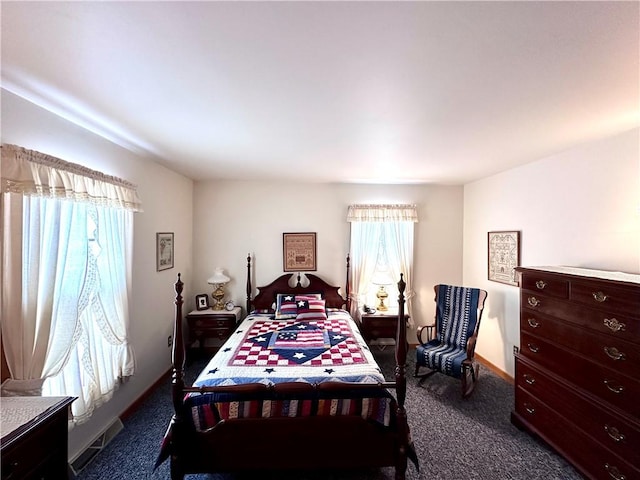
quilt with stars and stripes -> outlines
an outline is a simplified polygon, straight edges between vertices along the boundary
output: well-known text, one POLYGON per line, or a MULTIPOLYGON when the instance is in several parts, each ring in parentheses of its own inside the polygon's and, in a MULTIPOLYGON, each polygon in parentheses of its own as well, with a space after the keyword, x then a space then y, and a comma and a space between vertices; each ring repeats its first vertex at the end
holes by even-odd
POLYGON ((307 392, 291 398, 284 398, 270 391, 251 398, 235 393, 191 393, 184 399, 196 430, 201 431, 207 430, 222 420, 237 418, 261 418, 335 415, 354 415, 388 426, 394 422, 395 400, 386 389, 377 386, 386 380, 350 315, 345 310, 327 311, 327 319, 305 320, 275 320, 273 315, 253 314, 247 317, 206 366, 195 381, 194 386, 225 386, 258 383, 269 385, 287 382, 304 382, 312 384, 327 382, 350 382, 371 384, 372 388, 351 389, 340 392, 307 392))
POLYGON ((313 383, 336 381, 370 383, 385 382, 384 377, 351 316, 345 310, 329 311, 326 319, 310 320, 275 320, 272 315, 257 314, 248 316, 215 355, 196 380, 194 386, 211 386, 256 383, 271 384, 294 381, 313 383))

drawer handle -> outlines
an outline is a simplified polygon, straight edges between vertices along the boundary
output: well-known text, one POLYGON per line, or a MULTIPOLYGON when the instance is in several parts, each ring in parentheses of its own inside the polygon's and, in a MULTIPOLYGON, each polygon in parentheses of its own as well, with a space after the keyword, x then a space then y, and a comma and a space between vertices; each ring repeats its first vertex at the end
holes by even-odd
POLYGON ((617 480, 626 480, 626 476, 620 472, 618 468, 607 463, 605 463, 604 467, 607 472, 612 479, 617 480))
POLYGON ((597 291, 599 292, 593 292, 592 295, 595 301, 599 302, 600 303, 604 302, 607 300, 608 296, 601 291, 597 291))
POLYGON ((530 404, 526 403, 525 402, 524 407, 526 411, 526 412, 532 415, 535 413, 535 408, 530 404))
POLYGON ((535 297, 528 297, 528 304, 532 307, 536 307, 540 305, 540 301, 535 297))
POLYGON ((625 435, 621 433, 620 432, 616 427, 612 427, 606 424, 604 428, 606 432, 615 442, 620 442, 625 440, 625 435))
POLYGON ((535 378, 532 375, 528 374, 524 374, 524 380, 527 384, 532 385, 534 385, 536 382, 535 378))
POLYGON ((534 318, 530 318, 527 320, 529 325, 530 326, 533 328, 537 328, 540 327, 540 323, 534 318))
POLYGON ((621 352, 615 347, 609 347, 605 346, 604 351, 608 357, 615 361, 620 360, 625 360, 626 358, 626 354, 622 352, 621 352))
POLYGON ((618 384, 614 384, 608 380, 604 380, 603 382, 606 387, 612 392, 616 394, 618 394, 622 393, 625 389, 626 388, 622 385, 618 384))
POLYGON ((537 280, 535 284, 538 289, 542 290, 548 285, 542 280, 537 280))
POLYGON ((625 331, 626 326, 624 323, 620 322, 615 318, 607 319, 606 317, 603 322, 605 326, 614 332, 623 331, 625 331))
POLYGON ((532 353, 537 353, 539 352, 539 348, 537 345, 530 343, 527 344, 527 345, 529 349, 532 353))

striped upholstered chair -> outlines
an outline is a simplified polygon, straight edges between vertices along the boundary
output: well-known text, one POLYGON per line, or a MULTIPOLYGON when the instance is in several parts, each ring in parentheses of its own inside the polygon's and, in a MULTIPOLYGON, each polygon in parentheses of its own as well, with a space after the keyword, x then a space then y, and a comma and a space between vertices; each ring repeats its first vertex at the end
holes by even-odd
POLYGON ((436 308, 435 325, 428 325, 420 327, 417 331, 418 341, 415 376, 421 378, 420 382, 434 373, 439 372, 462 380, 462 396, 466 398, 472 393, 478 377, 478 365, 474 361, 474 352, 479 327, 487 292, 479 289, 447 285, 436 285, 434 289, 436 294, 436 308), (429 370, 425 373, 420 374, 424 368, 429 370), (425 331, 428 338, 422 338, 425 331))

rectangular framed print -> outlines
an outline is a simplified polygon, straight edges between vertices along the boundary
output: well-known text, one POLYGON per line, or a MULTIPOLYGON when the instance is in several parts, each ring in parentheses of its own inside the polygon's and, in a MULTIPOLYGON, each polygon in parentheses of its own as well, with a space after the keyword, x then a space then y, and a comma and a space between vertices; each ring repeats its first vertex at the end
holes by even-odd
POLYGON ((488 233, 488 280, 515 286, 518 286, 518 280, 516 276, 515 267, 520 266, 520 231, 494 231, 488 233))
POLYGON ((157 271, 169 269, 174 267, 174 233, 163 232, 163 233, 156 233, 156 257, 157 271))
POLYGON ((283 270, 287 272, 317 271, 316 258, 316 232, 309 232, 307 233, 283 233, 283 270))

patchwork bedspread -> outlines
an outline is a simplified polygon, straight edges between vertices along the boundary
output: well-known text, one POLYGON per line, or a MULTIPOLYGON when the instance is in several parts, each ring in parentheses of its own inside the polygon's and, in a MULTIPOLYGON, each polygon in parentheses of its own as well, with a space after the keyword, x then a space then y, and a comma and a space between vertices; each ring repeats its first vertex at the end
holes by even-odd
MULTIPOLYGON (((221 386, 260 383, 267 385, 293 381, 314 384, 326 382, 349 382, 375 384, 386 381, 350 314, 343 310, 329 311, 326 319, 308 320, 274 320, 273 315, 253 314, 246 318, 196 379, 193 386, 221 386)), ((311 391, 299 394, 294 398, 283 398, 271 390, 266 390, 258 396, 254 394, 249 398, 241 394, 227 393, 193 393, 184 398, 197 431, 207 430, 222 420, 237 418, 256 418, 331 415, 355 415, 388 426, 393 420, 394 399, 385 389, 375 388, 353 389, 339 393, 311 391)))
POLYGON ((200 374, 194 385, 199 386, 229 385, 260 382, 266 385, 291 381, 315 383, 330 381, 341 381, 367 383, 385 382, 384 378, 368 347, 362 338, 354 321, 345 310, 329 311, 326 319, 298 321, 294 319, 288 320, 274 320, 273 316, 262 314, 248 316, 200 374))

